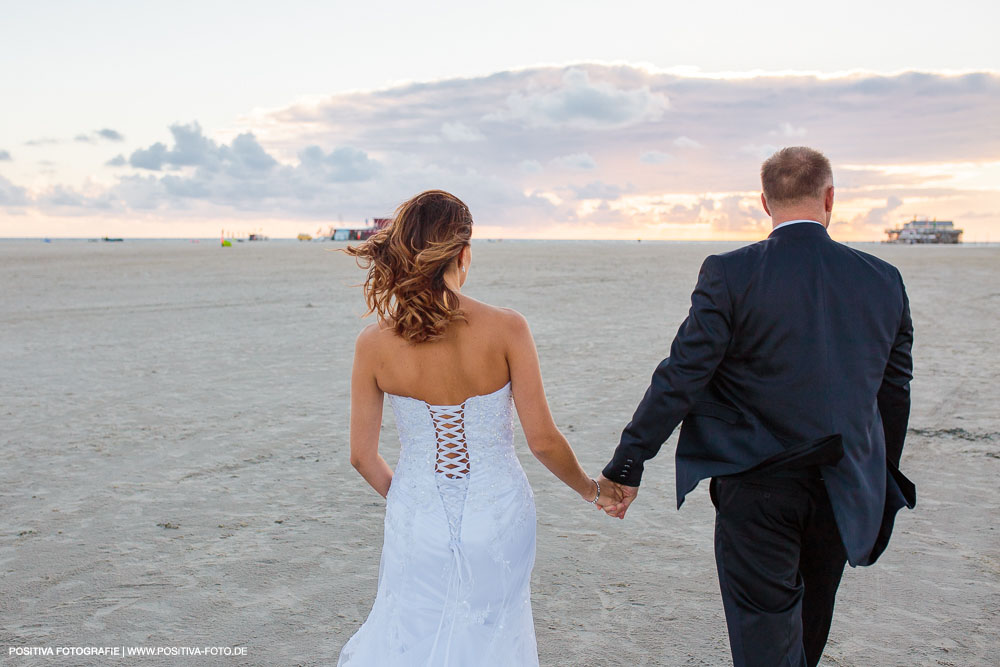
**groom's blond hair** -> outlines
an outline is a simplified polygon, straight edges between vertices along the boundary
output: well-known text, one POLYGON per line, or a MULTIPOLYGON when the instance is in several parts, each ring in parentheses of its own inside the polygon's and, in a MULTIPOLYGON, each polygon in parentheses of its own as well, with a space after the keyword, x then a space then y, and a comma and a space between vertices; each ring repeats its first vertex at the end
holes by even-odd
POLYGON ((829 160, 819 151, 806 147, 786 147, 774 153, 761 165, 761 181, 764 195, 768 202, 777 203, 791 202, 821 196, 826 185, 832 182, 832 170, 829 160))

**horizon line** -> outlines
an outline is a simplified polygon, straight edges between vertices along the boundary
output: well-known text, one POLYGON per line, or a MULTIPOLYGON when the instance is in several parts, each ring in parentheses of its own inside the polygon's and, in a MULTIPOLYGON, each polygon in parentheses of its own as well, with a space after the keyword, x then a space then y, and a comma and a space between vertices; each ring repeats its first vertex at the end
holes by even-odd
MULTIPOLYGON (((556 242, 662 242, 685 243, 753 243, 767 238, 767 235, 743 238, 653 238, 631 237, 574 238, 517 237, 519 236, 473 238, 472 242, 533 241, 556 242)), ((220 237, 174 236, 43 236, 0 236, 0 241, 89 241, 100 242, 107 238, 137 241, 220 241, 220 237)), ((881 239, 851 239, 837 242, 846 243, 866 243, 892 245, 930 245, 941 246, 956 245, 1000 245, 1000 241, 982 240, 964 240, 956 244, 913 244, 891 243, 881 239)), ((225 240, 250 243, 259 243, 269 241, 297 241, 303 243, 339 243, 364 242, 360 240, 343 240, 333 241, 324 237, 314 238, 307 241, 291 236, 270 236, 262 241, 250 241, 246 239, 229 238, 225 240)))

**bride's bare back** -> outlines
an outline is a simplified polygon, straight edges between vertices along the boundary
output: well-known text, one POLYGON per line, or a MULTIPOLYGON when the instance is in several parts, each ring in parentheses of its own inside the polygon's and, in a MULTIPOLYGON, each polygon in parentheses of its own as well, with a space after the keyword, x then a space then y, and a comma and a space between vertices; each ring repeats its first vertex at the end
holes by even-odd
POLYGON ((471 396, 490 394, 512 380, 508 357, 519 357, 520 350, 510 350, 511 345, 524 345, 523 336, 518 335, 524 318, 510 309, 494 307, 460 295, 460 305, 466 320, 452 322, 441 340, 412 344, 399 337, 390 326, 374 324, 363 331, 361 344, 369 346, 377 359, 373 371, 375 381, 381 392, 416 398, 433 405, 458 405, 471 396))
POLYGON ((356 468, 379 493, 385 496, 392 481, 392 471, 377 452, 385 394, 410 397, 438 406, 457 406, 471 397, 492 394, 509 383, 518 417, 532 453, 552 472, 586 499, 593 498, 594 483, 583 471, 567 442, 554 423, 545 395, 534 341, 525 318, 514 310, 490 306, 460 294, 460 307, 466 319, 450 323, 443 337, 431 342, 411 343, 399 336, 388 322, 369 325, 358 336, 352 373, 351 406, 351 459, 356 468))

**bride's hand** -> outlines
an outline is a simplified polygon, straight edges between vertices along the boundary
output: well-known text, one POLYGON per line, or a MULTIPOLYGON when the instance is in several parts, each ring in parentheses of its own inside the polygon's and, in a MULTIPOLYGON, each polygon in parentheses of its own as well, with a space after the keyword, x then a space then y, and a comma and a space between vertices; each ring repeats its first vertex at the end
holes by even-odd
POLYGON ((627 486, 618 484, 602 476, 597 479, 600 483, 603 498, 604 492, 606 484, 609 488, 609 492, 612 496, 612 500, 606 503, 599 501, 600 506, 608 515, 616 518, 623 519, 629 506, 637 496, 638 487, 627 486))
POLYGON ((601 509, 607 511, 606 508, 617 505, 623 501, 624 497, 620 486, 602 476, 597 479, 595 484, 599 485, 600 493, 595 504, 601 509))

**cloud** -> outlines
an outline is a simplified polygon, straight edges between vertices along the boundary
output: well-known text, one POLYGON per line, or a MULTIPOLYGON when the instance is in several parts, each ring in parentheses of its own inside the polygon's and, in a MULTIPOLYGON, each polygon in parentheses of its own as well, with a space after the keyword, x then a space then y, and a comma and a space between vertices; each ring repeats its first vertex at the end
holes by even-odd
POLYGON ((218 156, 221 164, 227 166, 232 173, 238 171, 244 174, 255 174, 266 173, 278 164, 277 160, 265 151, 260 145, 252 133, 242 133, 236 137, 228 147, 224 145, 218 149, 218 156))
POLYGON ((507 111, 488 115, 487 119, 519 122, 531 127, 568 127, 588 129, 605 128, 619 128, 647 121, 658 121, 669 107, 668 98, 661 93, 653 93, 647 85, 629 89, 620 88, 610 81, 591 82, 589 73, 586 69, 572 68, 565 71, 562 77, 562 85, 554 90, 535 92, 513 92, 506 98, 507 111))
POLYGON ((595 181, 582 186, 576 186, 572 185, 568 188, 572 193, 574 198, 578 200, 600 199, 603 200, 617 200, 627 191, 617 185, 607 184, 601 181, 595 181))
POLYGON ((581 222, 592 224, 596 224, 617 226, 626 221, 628 216, 619 208, 612 207, 607 200, 602 200, 597 206, 588 209, 584 209, 579 216, 581 222))
POLYGON ((30 203, 25 189, 16 185, 2 176, 0 176, 0 206, 19 206, 26 205, 30 203))
POLYGON ((124 136, 117 131, 109 128, 104 128, 96 131, 96 134, 100 137, 109 141, 118 142, 124 141, 124 136))
POLYGON ((448 141, 455 142, 476 142, 485 141, 486 137, 478 130, 472 128, 460 122, 446 122, 442 124, 441 131, 442 136, 448 141))
POLYGON ((779 136, 785 138, 799 138, 804 137, 807 133, 805 128, 793 126, 790 122, 782 122, 776 130, 772 130, 769 134, 773 136, 779 136))
POLYGON ((521 171, 527 174, 536 174, 543 171, 542 165, 536 160, 524 160, 518 164, 520 171, 521 171))
MULTIPOLYGON (((109 128, 105 128, 89 133, 78 133, 72 139, 73 142, 80 143, 95 143, 100 140, 105 140, 115 142, 120 142, 124 140, 124 136, 117 131, 109 128)), ((35 147, 51 145, 58 145, 66 143, 69 140, 47 137, 26 141, 24 145, 35 147)))
POLYGON ((652 147, 684 149, 684 170, 671 184, 681 191, 755 189, 760 161, 786 143, 802 143, 802 139, 771 134, 783 129, 795 134, 808 122, 808 143, 826 151, 837 165, 922 162, 949 159, 988 160, 1000 155, 1000 135, 980 131, 994 121, 986 110, 1000 103, 1000 76, 990 74, 909 76, 854 75, 829 78, 806 76, 762 76, 735 79, 684 77, 627 66, 582 65, 568 68, 544 67, 471 78, 409 84, 371 92, 347 93, 269 113, 259 119, 262 138, 294 152, 306 144, 353 145, 375 154, 409 154, 439 165, 458 158, 449 142, 426 143, 427 137, 440 137, 445 122, 483 130, 485 138, 469 158, 490 163, 509 179, 524 177, 517 165, 528 159, 544 164, 563 155, 586 152, 603 165, 618 164, 614 155, 638 155, 652 147), (627 95, 620 109, 626 119, 641 121, 617 123, 617 110, 601 116, 602 105, 577 103, 571 93, 596 88, 598 100, 618 100, 617 95, 628 93, 640 101, 630 104, 627 95))
MULTIPOLYGON (((172 144, 156 143, 133 152, 126 163, 140 172, 152 172, 145 176, 133 175, 122 178, 118 186, 110 190, 110 201, 126 208, 151 209, 173 208, 184 209, 197 205, 226 206, 242 211, 280 211, 284 214, 300 214, 313 215, 332 205, 343 204, 364 195, 358 189, 359 185, 372 181, 381 171, 381 164, 362 150, 345 145, 328 150, 318 145, 308 145, 297 151, 297 162, 283 163, 263 147, 252 133, 244 132, 227 144, 218 142, 205 135, 199 123, 171 125, 172 144)), ((114 167, 125 164, 124 156, 118 156, 107 163, 114 167)))
POLYGON ((150 175, 128 175, 121 178, 119 182, 110 193, 113 199, 121 203, 124 208, 142 211, 151 211, 166 205, 168 201, 166 186, 162 180, 150 175))
POLYGON ((723 231, 756 232, 761 230, 768 219, 766 215, 761 209, 759 200, 755 198, 749 198, 739 195, 731 195, 723 198, 718 204, 716 213, 712 218, 712 228, 723 231))
POLYGON ((225 170, 231 173, 253 174, 268 170, 279 163, 261 147, 252 133, 244 133, 236 137, 230 145, 220 145, 204 135, 199 123, 195 122, 190 124, 179 124, 169 127, 173 138, 173 146, 169 148, 161 142, 134 151, 127 162, 136 168, 154 171, 187 167, 198 167, 209 173, 225 170))
POLYGON ((740 147, 741 152, 755 157, 761 160, 764 160, 779 150, 781 147, 773 144, 746 144, 740 147))
POLYGON ((669 162, 673 157, 669 154, 661 151, 652 150, 648 151, 645 151, 640 154, 639 161, 645 164, 657 165, 669 162))
POLYGON ((712 212, 715 208, 715 202, 710 198, 703 198, 693 204, 689 205, 678 203, 671 206, 661 214, 665 222, 688 224, 702 221, 704 212, 712 212))
POLYGON ((0 161, 12 161, 12 159, 11 155, 8 151, 4 150, 0 150, 0 161))
POLYGON ((685 136, 680 136, 675 139, 673 143, 676 147, 680 148, 695 149, 702 148, 702 144, 695 140, 685 136))
POLYGON ((886 225, 888 221, 887 218, 889 213, 903 205, 903 200, 895 196, 889 196, 886 201, 886 205, 882 207, 876 207, 869 210, 860 221, 860 224, 871 226, 876 226, 880 228, 886 225))
POLYGON ((356 182, 370 180, 378 171, 379 165, 363 151, 348 147, 337 148, 327 154, 318 146, 310 146, 300 153, 301 168, 311 173, 319 175, 326 180, 334 182, 356 182))
POLYGON ((573 154, 565 155, 554 158, 551 162, 554 166, 565 169, 588 170, 592 170, 597 168, 597 163, 588 153, 575 153, 573 154))
MULTIPOLYGON (((167 138, 111 158, 113 185, 50 191, 33 199, 24 188, 16 190, 18 200, 61 215, 71 201, 123 216, 135 209, 166 219, 192 211, 207 219, 216 214, 313 219, 341 215, 358 219, 390 213, 395 205, 425 188, 450 189, 492 226, 538 229, 553 224, 672 225, 754 237, 766 227, 756 200, 760 162, 783 145, 807 143, 825 151, 833 162, 839 210, 859 228, 875 228, 878 216, 893 217, 890 196, 909 203, 920 202, 921 212, 1000 210, 1000 186, 993 177, 1000 163, 1000 133, 988 132, 1000 103, 1000 75, 989 73, 950 75, 915 73, 828 77, 767 75, 735 78, 684 76, 629 66, 588 64, 569 67, 539 67, 475 77, 396 85, 380 90, 344 93, 246 117, 241 135, 221 138, 195 122, 171 126, 167 138)), ((116 141, 99 130, 88 138, 116 141)))
POLYGON ((188 125, 178 124, 170 128, 174 141, 174 147, 168 152, 164 154, 164 163, 173 166, 203 166, 209 168, 216 168, 219 162, 218 147, 216 143, 204 135, 200 126, 196 121, 188 125))
POLYGON ((42 195, 39 199, 40 203, 52 206, 81 207, 85 205, 87 201, 83 195, 65 186, 57 185, 42 195))
POLYGON ((16 185, 2 176, 0 176, 0 205, 9 206, 15 206, 27 204, 28 200, 25 189, 16 185))
POLYGON ((167 147, 163 143, 157 142, 148 148, 142 149, 138 149, 132 153, 129 159, 129 164, 134 167, 138 168, 159 171, 163 166, 168 152, 167 147))

